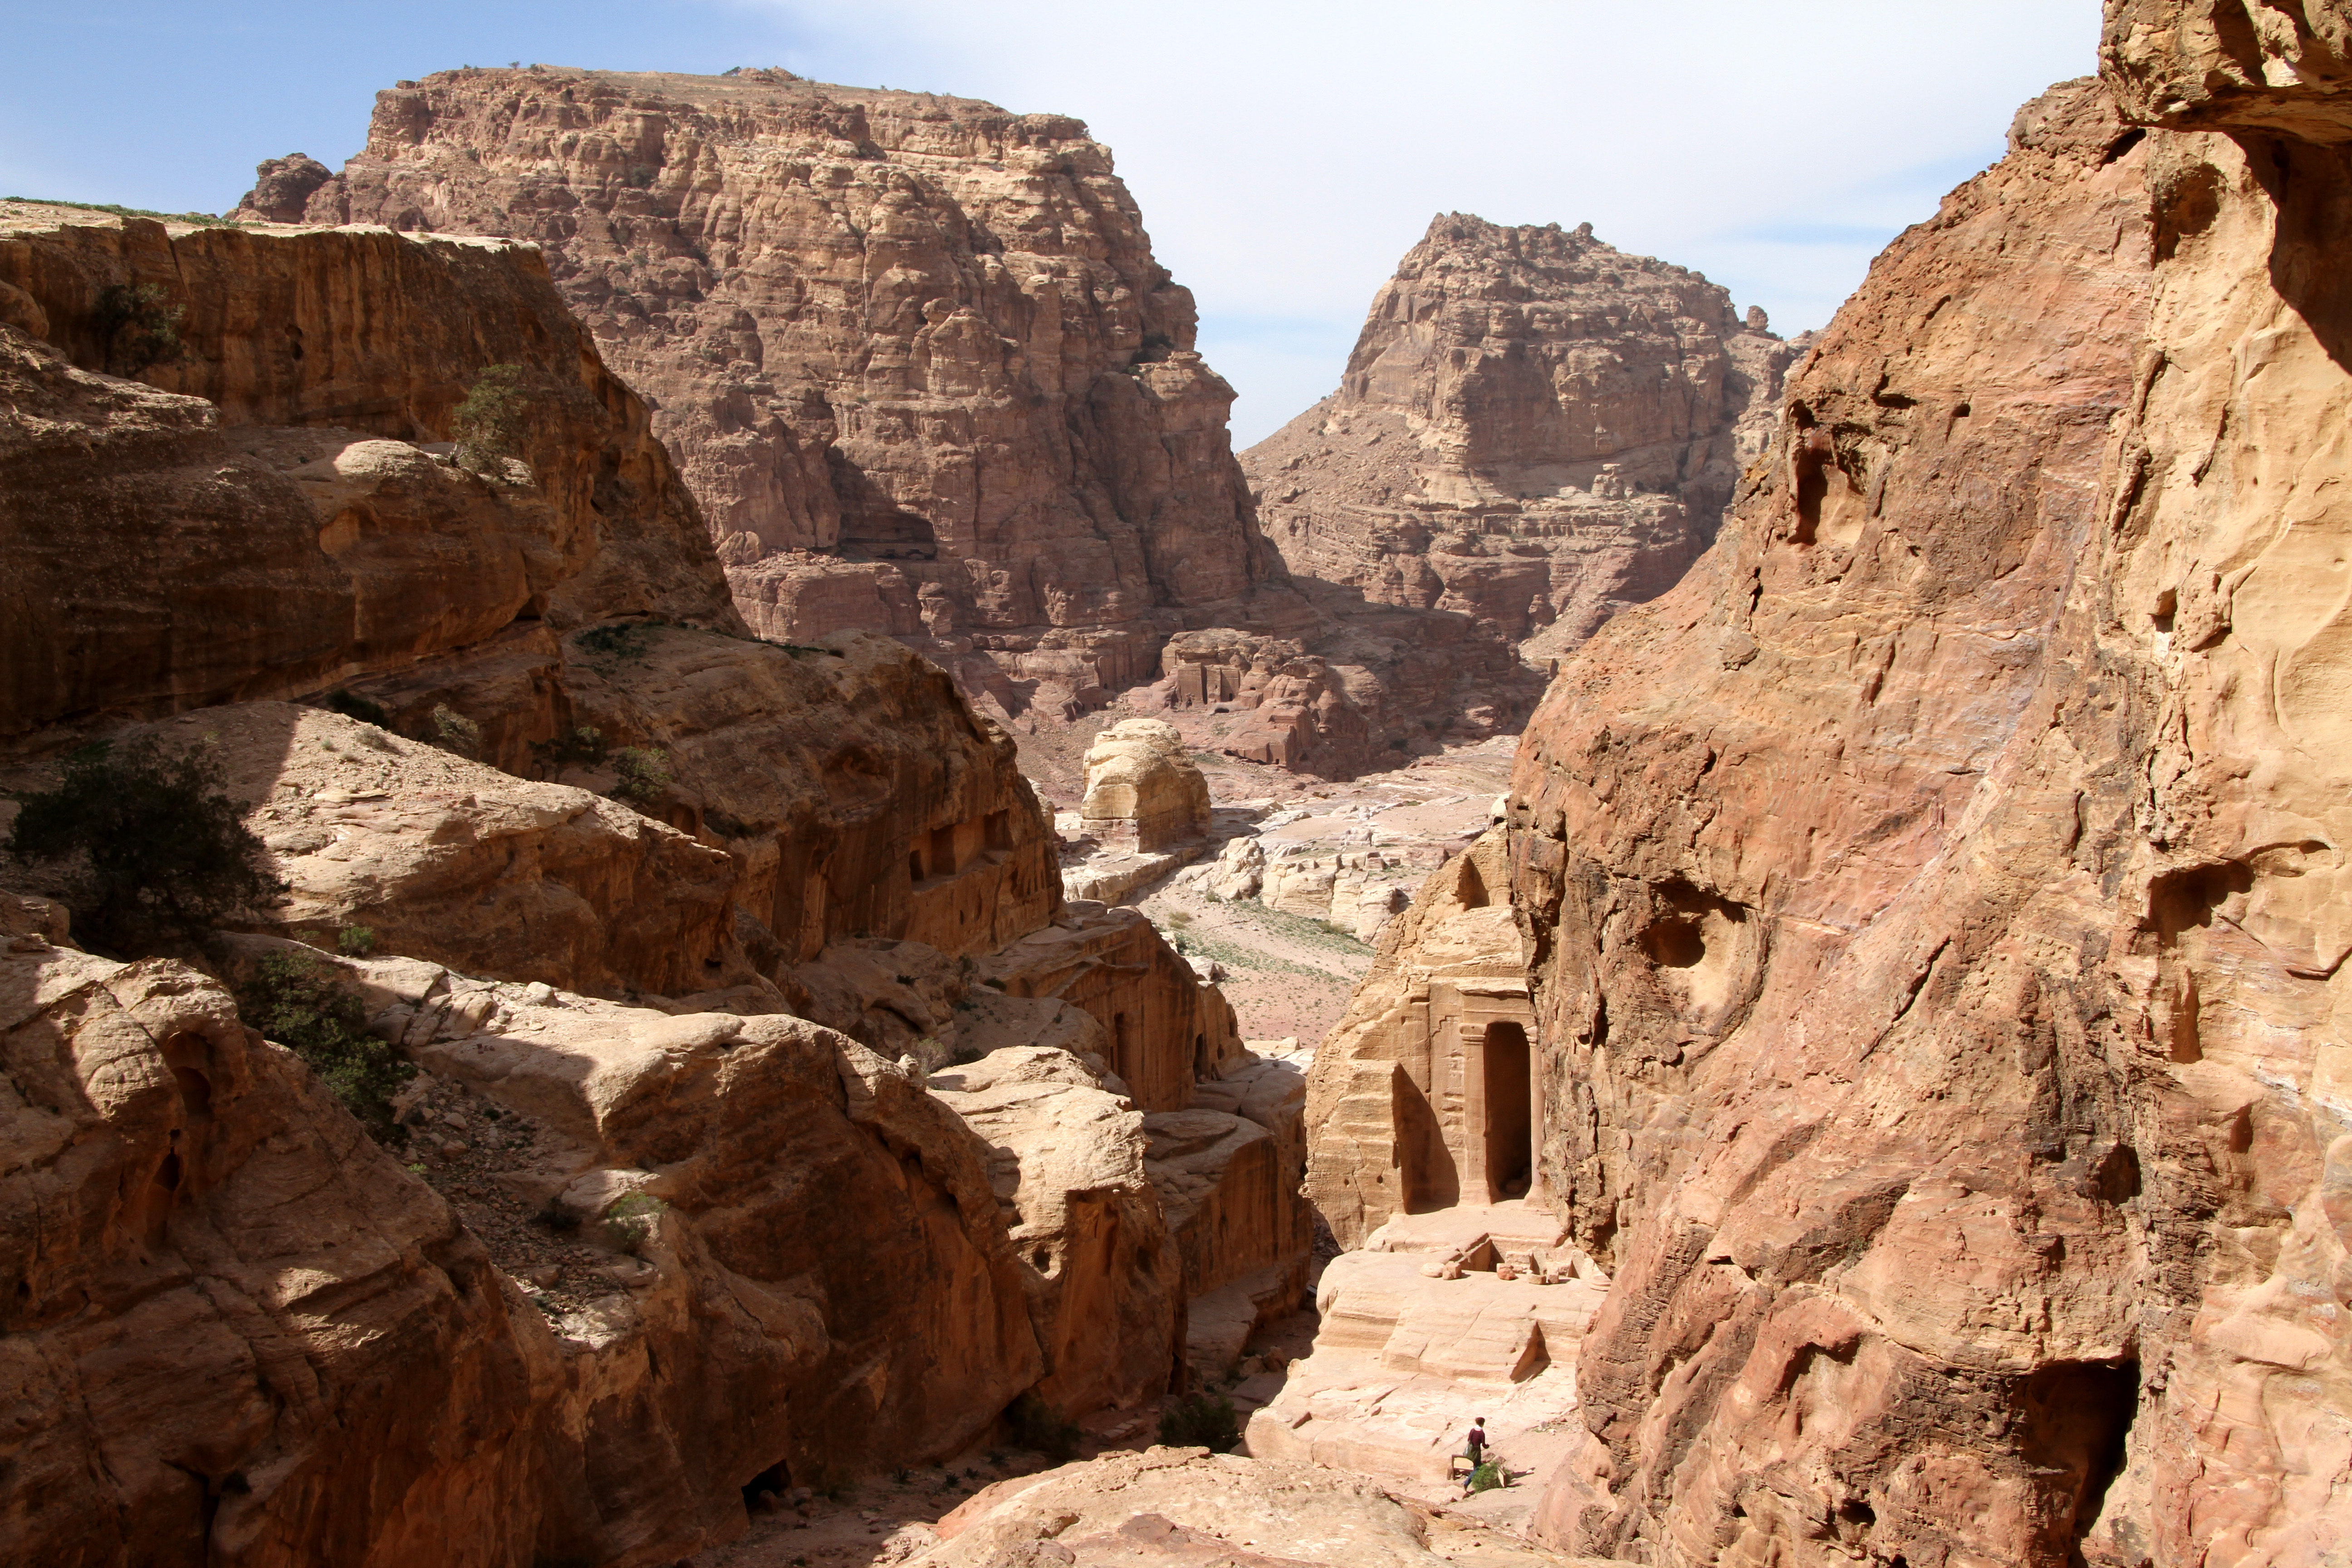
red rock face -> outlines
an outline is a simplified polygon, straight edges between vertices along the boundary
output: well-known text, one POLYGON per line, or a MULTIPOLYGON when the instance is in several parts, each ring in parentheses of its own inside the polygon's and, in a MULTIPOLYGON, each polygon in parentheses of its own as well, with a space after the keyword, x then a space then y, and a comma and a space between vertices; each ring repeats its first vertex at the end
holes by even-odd
POLYGON ((1650 598, 1670 587, 1711 540, 1743 463, 1760 454, 1795 346, 1737 318, 1727 291, 1683 268, 1616 251, 1581 228, 1507 227, 1456 213, 1440 216, 1374 300, 1339 391, 1243 456, 1266 532, 1296 575, 1349 585, 1380 603, 1457 612, 1538 663, 1578 644, 1622 605, 1650 598))
POLYGON ((2096 82, 2065 83, 2019 113, 2008 156, 1892 246, 1790 383, 1785 424, 1715 548, 1671 594, 1622 614, 1567 662, 1528 733, 1510 800, 1513 900, 1530 948, 1545 1076, 1543 1183, 1615 1279, 1578 1363, 1590 1445, 1551 1481, 1540 1529, 1554 1542, 1658 1563, 2326 1562, 2352 1531, 2338 1489, 2347 1426, 2352 1099, 2340 1007, 2344 924, 2341 527, 2318 496, 2338 471, 2351 312, 2326 261, 2352 216, 2352 172, 2339 151, 2284 134, 2270 87, 2235 125, 2223 75, 2206 71, 2208 135, 2134 126, 2096 82))
MULTIPOLYGON (((1153 259, 1132 198, 1078 121, 933 95, 830 87, 765 71, 713 78, 534 69, 447 72, 380 94, 366 150, 308 198, 308 219, 509 236, 545 246, 558 280, 621 374, 652 400, 756 630, 798 639, 852 626, 1020 653, 1058 627, 1119 628, 1150 658, 1185 610, 1242 596, 1279 570, 1254 533, 1223 426, 1232 393, 1195 354, 1193 302, 1153 259)), ((1112 654, 1105 683, 1134 679, 1112 654)))

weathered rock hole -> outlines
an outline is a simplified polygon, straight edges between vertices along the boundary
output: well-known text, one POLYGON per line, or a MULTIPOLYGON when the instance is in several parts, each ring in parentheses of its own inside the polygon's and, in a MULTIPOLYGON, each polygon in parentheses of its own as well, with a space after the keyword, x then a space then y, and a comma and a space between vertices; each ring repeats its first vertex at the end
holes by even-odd
POLYGON ((2147 923, 2168 944, 2188 929, 2210 926, 2214 910, 2232 896, 2251 890, 2253 874, 2246 864, 2233 860, 2163 873, 2150 882, 2147 923))
POLYGON ((1706 951, 1700 921, 1696 916, 1677 914, 1653 922, 1642 931, 1640 940, 1643 950, 1652 962, 1664 967, 1686 968, 1696 966, 1706 956, 1706 951))
POLYGON ((2109 143, 2102 155, 2102 165, 2112 164, 2146 139, 2146 130, 2136 127, 2125 132, 2109 143))
POLYGON ((741 1500, 747 1511, 757 1506, 761 1498, 771 1494, 781 1497, 790 1489, 791 1484, 788 1467, 784 1461, 780 1460, 756 1474, 740 1487, 741 1500))
POLYGON ((2115 1363, 2059 1363, 2039 1369, 2027 1379, 2021 1394, 2022 1453, 2053 1492, 2051 1517, 2073 1542, 2079 1542, 2097 1520, 2109 1487, 2123 1467, 2128 1435, 2138 1404, 2139 1368, 2136 1360, 2115 1363))
POLYGON ((211 1085, 207 1077, 196 1069, 182 1067, 172 1069, 183 1104, 192 1116, 208 1116, 211 1107, 211 1085))

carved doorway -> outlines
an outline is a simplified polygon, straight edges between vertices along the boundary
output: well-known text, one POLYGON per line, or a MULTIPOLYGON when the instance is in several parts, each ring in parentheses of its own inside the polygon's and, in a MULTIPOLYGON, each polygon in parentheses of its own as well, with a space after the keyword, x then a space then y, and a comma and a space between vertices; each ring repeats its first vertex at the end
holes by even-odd
POLYGON ((1483 1085, 1486 1188, 1491 1202, 1528 1195, 1535 1166, 1528 1041, 1523 1026, 1511 1021, 1488 1024, 1483 1040, 1483 1085))

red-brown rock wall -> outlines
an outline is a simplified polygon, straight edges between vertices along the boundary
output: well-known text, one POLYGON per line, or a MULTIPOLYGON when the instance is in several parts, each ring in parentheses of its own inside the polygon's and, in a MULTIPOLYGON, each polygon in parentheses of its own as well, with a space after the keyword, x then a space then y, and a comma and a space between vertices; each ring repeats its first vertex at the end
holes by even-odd
MULTIPOLYGON (((2136 127, 2095 81, 2065 84, 2020 111, 2008 156, 1893 245, 1790 381, 1784 426, 1712 552, 1664 598, 1622 613, 1564 665, 1523 747, 1509 805, 1512 896, 1530 950, 1545 1083, 1543 1184, 1614 1280, 1578 1362, 1589 1447, 1551 1480, 1538 1525, 1558 1544, 1654 1562, 2324 1563, 2350 1524, 2329 1487, 2346 1417, 2345 1033, 2333 999, 2342 971, 2336 661, 2336 412, 2352 394, 2328 254, 2352 214, 2341 153, 2282 132, 2278 70, 2229 137, 2136 127)), ((2108 44, 2164 76, 2144 13, 2162 9, 2193 43, 2200 7, 2112 5, 2108 44)), ((2231 124, 2225 74, 2207 70, 2196 125, 2231 124)))

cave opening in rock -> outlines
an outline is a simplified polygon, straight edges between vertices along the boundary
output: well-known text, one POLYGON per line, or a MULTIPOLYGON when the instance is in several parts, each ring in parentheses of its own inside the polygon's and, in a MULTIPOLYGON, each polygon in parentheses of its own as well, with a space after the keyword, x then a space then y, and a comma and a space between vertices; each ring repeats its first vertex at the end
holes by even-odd
POLYGON ((740 1487, 741 1500, 747 1511, 756 1507, 763 1495, 772 1494, 781 1497, 790 1490, 791 1482, 788 1466, 785 1461, 780 1460, 761 1471, 740 1487))
POLYGON ((1487 1025, 1484 1039, 1485 1133, 1487 1186, 1491 1200, 1524 1196, 1528 1190, 1534 1164, 1528 1045, 1524 1028, 1518 1023, 1504 1021, 1487 1025))
MULTIPOLYGON (((2020 1395, 2023 1456, 2053 1492, 2049 1518, 2068 1534, 2068 1546, 2081 1542, 2098 1520, 2110 1485, 2124 1468, 2129 1434, 2138 1404, 2139 1369, 2137 1361, 2055 1363, 2040 1368, 2025 1380, 2020 1395)), ((2077 1546, 2071 1560, 2083 1562, 2077 1546)))

